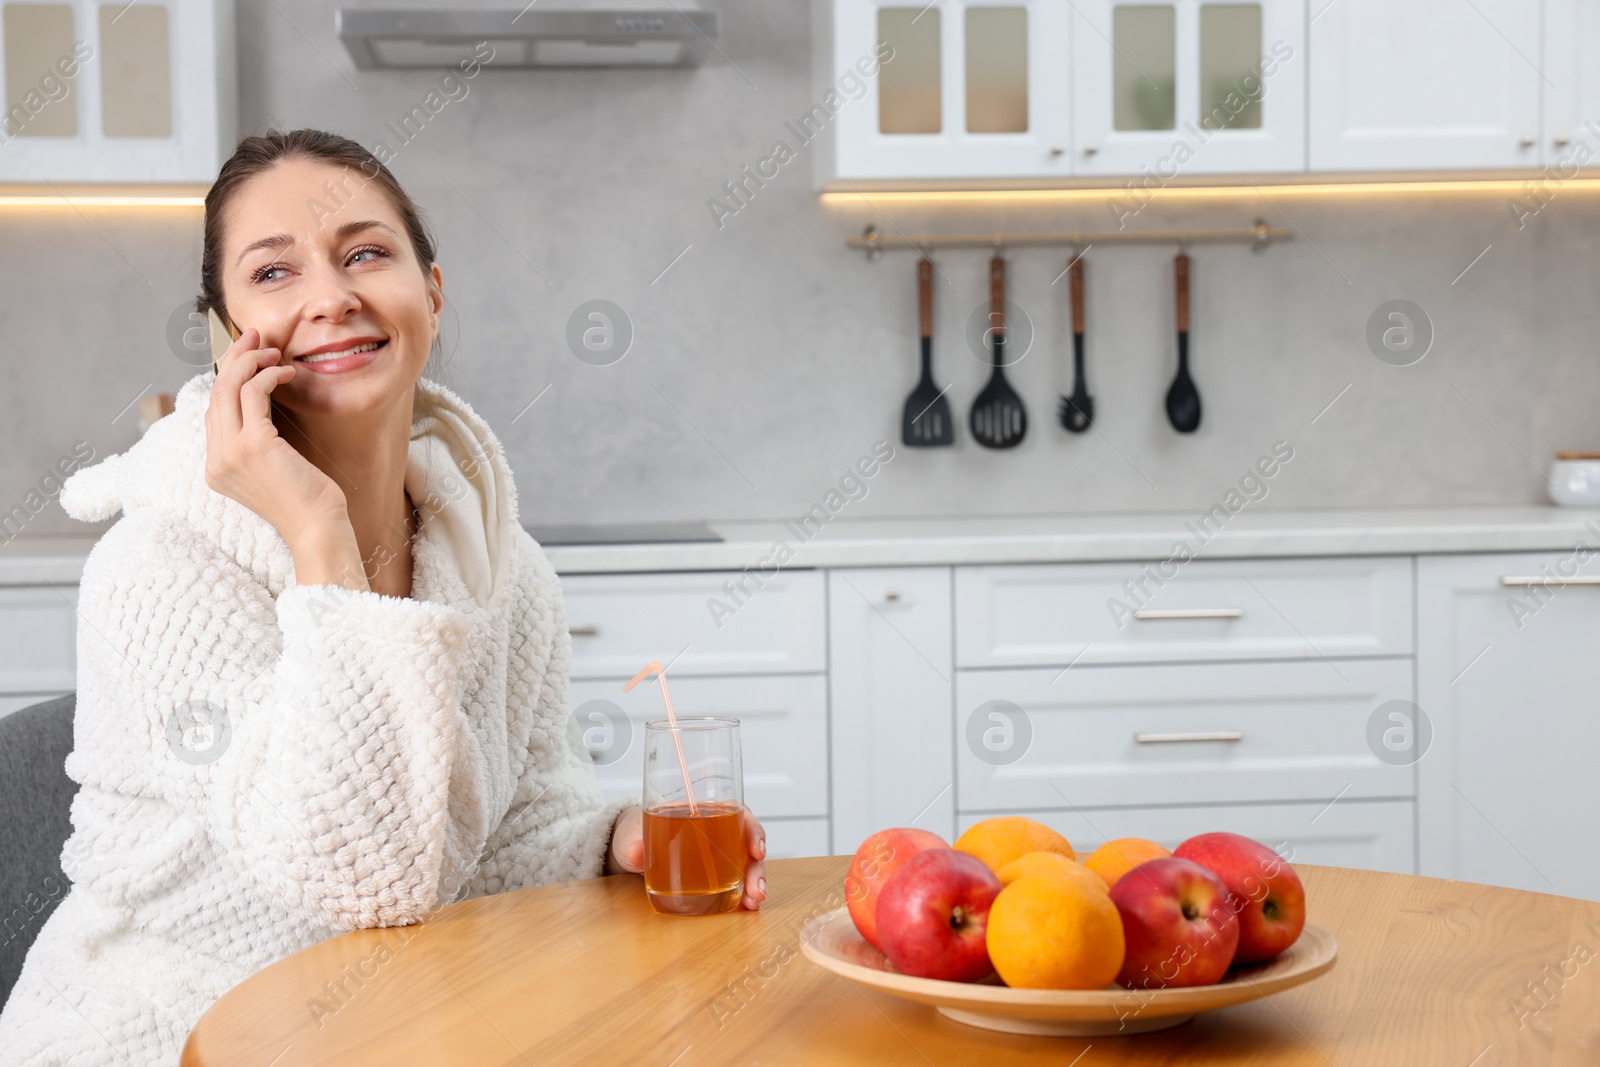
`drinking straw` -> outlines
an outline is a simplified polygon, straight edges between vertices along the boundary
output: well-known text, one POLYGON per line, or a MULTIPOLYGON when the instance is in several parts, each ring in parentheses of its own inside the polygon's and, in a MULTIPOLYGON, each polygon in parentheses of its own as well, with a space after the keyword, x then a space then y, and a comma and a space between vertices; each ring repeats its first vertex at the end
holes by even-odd
POLYGON ((698 817, 698 811, 684 749, 664 671, 664 666, 658 661, 652 660, 624 686, 624 691, 629 692, 653 670, 656 674, 675 746, 678 760, 686 791, 691 817, 698 817))

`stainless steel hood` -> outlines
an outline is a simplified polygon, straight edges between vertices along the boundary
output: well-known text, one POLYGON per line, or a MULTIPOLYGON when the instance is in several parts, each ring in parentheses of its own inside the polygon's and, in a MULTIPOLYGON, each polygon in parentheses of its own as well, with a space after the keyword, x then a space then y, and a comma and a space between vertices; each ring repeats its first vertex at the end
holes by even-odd
POLYGON ((336 30, 359 69, 452 67, 473 55, 473 47, 486 40, 495 52, 489 67, 616 67, 623 66, 686 67, 699 65, 719 33, 717 12, 689 9, 642 10, 540 9, 531 5, 522 9, 380 9, 340 8, 336 13, 336 30))

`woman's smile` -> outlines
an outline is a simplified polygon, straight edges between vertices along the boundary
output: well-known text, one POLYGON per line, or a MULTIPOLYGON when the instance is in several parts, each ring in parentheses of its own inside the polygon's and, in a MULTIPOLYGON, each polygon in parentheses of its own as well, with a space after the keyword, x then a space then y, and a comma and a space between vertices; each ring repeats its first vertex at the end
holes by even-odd
POLYGON ((356 369, 373 362, 388 343, 387 338, 375 337, 360 337, 334 341, 291 358, 293 363, 318 374, 337 374, 356 369))

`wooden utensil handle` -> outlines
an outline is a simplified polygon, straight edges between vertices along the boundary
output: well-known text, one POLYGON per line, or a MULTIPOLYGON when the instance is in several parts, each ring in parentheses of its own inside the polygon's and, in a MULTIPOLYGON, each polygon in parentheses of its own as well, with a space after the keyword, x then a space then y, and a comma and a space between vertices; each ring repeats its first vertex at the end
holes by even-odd
POLYGON ((1084 333, 1084 264, 1081 254, 1070 265, 1069 275, 1070 295, 1073 332, 1079 334, 1084 333))
POLYGON ((924 258, 919 261, 918 270, 918 288, 920 335, 924 338, 930 338, 932 334, 933 315, 932 306, 932 280, 933 268, 930 260, 924 258))
POLYGON ((1175 281, 1177 329, 1185 333, 1189 330, 1190 318, 1189 257, 1184 253, 1179 253, 1175 259, 1175 281))
POLYGON ((1003 333, 1005 325, 1004 313, 1005 295, 1005 260, 997 254, 990 260, 991 320, 991 328, 997 333, 1003 333))

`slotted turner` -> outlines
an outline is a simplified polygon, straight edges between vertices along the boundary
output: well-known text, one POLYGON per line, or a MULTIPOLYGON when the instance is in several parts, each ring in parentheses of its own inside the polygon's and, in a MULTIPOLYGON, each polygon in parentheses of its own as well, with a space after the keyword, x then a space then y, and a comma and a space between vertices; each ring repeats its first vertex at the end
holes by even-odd
POLYGON ((969 423, 974 439, 982 446, 994 449, 1005 449, 1017 446, 1025 436, 1027 425, 1026 411, 1019 396, 1007 383, 1003 372, 1005 333, 1004 303, 1005 299, 1005 261, 997 254, 990 260, 991 322, 989 332, 992 338, 993 368, 991 379, 975 400, 970 413, 969 423))
POLYGON ((949 446, 953 443, 953 423, 947 398, 935 385, 931 370, 932 324, 932 282, 933 266, 927 258, 922 258, 918 265, 918 290, 921 343, 921 378, 905 403, 902 424, 902 442, 911 447, 949 446))

